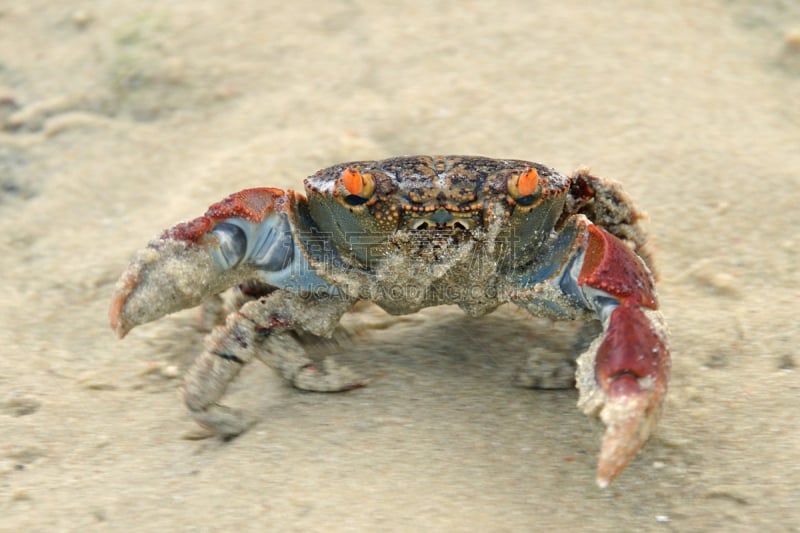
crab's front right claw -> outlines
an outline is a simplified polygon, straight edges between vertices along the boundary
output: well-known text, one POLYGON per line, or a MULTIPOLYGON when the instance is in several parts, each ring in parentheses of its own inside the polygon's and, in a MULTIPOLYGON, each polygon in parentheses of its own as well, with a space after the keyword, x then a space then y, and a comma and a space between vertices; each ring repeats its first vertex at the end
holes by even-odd
POLYGON ((137 325, 149 322, 172 312, 197 305, 205 298, 260 275, 267 282, 281 278, 281 273, 288 270, 292 264, 296 248, 289 217, 294 198, 293 193, 271 188, 259 188, 241 191, 210 207, 205 215, 167 230, 137 254, 117 283, 109 311, 110 327, 120 338, 137 325))

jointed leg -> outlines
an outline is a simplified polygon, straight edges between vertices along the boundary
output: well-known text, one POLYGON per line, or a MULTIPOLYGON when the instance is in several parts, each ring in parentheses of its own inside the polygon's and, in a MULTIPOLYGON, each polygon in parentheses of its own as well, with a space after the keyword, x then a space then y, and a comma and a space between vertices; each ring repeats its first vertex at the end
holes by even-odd
POLYGON ((358 380, 347 370, 324 365, 321 369, 308 357, 293 331, 298 330, 307 331, 317 335, 330 335, 341 316, 352 305, 349 301, 334 297, 306 298, 283 291, 276 291, 268 296, 245 304, 238 312, 230 315, 224 325, 215 329, 207 338, 204 352, 197 358, 186 375, 184 386, 185 402, 197 423, 224 436, 234 436, 246 430, 253 422, 242 411, 230 408, 219 403, 229 384, 236 378, 242 367, 256 357, 277 371, 294 385, 309 390, 331 391, 351 389, 359 385, 358 380))
POLYGON ((226 391, 228 384, 236 378, 243 366, 251 361, 254 354, 254 341, 255 324, 240 313, 229 315, 225 325, 217 327, 206 339, 204 352, 196 359, 185 375, 183 394, 185 403, 197 423, 223 436, 235 436, 246 430, 254 421, 245 415, 243 411, 225 406, 218 403, 226 391))

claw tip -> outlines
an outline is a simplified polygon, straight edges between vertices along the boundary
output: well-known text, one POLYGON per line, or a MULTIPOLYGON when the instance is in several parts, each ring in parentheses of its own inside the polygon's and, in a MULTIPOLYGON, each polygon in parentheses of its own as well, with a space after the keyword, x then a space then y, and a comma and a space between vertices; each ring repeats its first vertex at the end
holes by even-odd
POLYGON ((618 397, 606 404, 600 416, 607 425, 601 448, 597 472, 597 484, 602 488, 607 487, 625 468, 632 461, 649 437, 655 424, 657 409, 648 409, 653 397, 641 396, 618 397))
POLYGON ((596 476, 596 482, 599 488, 604 489, 608 487, 626 467, 632 457, 627 457, 623 459, 615 461, 613 460, 605 460, 601 457, 596 476))
POLYGON ((112 331, 121 339, 126 335, 129 330, 123 323, 121 316, 122 311, 126 298, 123 296, 118 294, 113 297, 109 310, 109 320, 112 331))

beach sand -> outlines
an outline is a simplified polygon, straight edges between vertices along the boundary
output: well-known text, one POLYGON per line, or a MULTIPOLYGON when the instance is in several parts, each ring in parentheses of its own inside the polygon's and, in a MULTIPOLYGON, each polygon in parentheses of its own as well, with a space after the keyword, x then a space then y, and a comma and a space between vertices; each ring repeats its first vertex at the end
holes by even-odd
POLYGON ((800 289, 800 3, 743 1, 465 2, 329 2, 79 2, 29 0, 0 6, 0 531, 539 531, 800 531, 800 386, 797 317, 800 289), (253 363, 230 389, 229 403, 249 409, 261 422, 236 440, 188 440, 195 428, 179 397, 182 370, 203 347, 199 311, 187 310, 138 328, 120 342, 109 329, 107 311, 114 284, 135 251, 164 228, 197 215, 232 191, 255 186, 302 188, 302 178, 336 162, 420 153, 481 155, 538 161, 566 172, 587 164, 594 174, 620 180, 646 213, 660 275, 659 296, 671 332, 672 380, 658 432, 622 475, 604 491, 593 480, 603 426, 576 409, 577 390, 541 391, 513 387, 512 375, 533 349, 562 354, 570 348, 577 324, 551 324, 510 308, 477 320, 449 307, 396 318, 368 306, 347 319, 367 326, 334 358, 370 379, 370 386, 340 395, 294 391, 265 366, 253 363))

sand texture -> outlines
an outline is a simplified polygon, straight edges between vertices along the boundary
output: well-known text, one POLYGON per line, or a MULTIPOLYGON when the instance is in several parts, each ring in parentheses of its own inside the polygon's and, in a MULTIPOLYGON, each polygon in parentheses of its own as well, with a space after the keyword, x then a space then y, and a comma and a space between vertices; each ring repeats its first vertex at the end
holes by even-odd
POLYGON ((800 531, 800 373, 800 327, 800 3, 780 0, 494 2, 297 2, 0 1, 0 531, 800 531), (619 180, 649 218, 662 309, 671 332, 672 380, 660 426, 643 451, 608 489, 600 490, 593 481, 603 426, 577 410, 577 390, 541 391, 513 386, 513 374, 532 352, 556 357, 569 351, 579 324, 552 324, 510 307, 478 320, 448 306, 398 318, 365 306, 345 319, 357 333, 346 343, 318 348, 369 380, 369 386, 337 395, 293 390, 261 363, 250 364, 230 390, 228 403, 248 409, 260 422, 233 441, 200 439, 178 393, 183 371, 204 345, 199 309, 186 310, 140 327, 119 342, 109 328, 107 312, 115 282, 135 253, 167 226, 202 214, 208 205, 239 189, 257 186, 300 188, 304 177, 336 162, 420 153, 481 155, 538 161, 566 172, 587 164, 594 174, 619 180))

